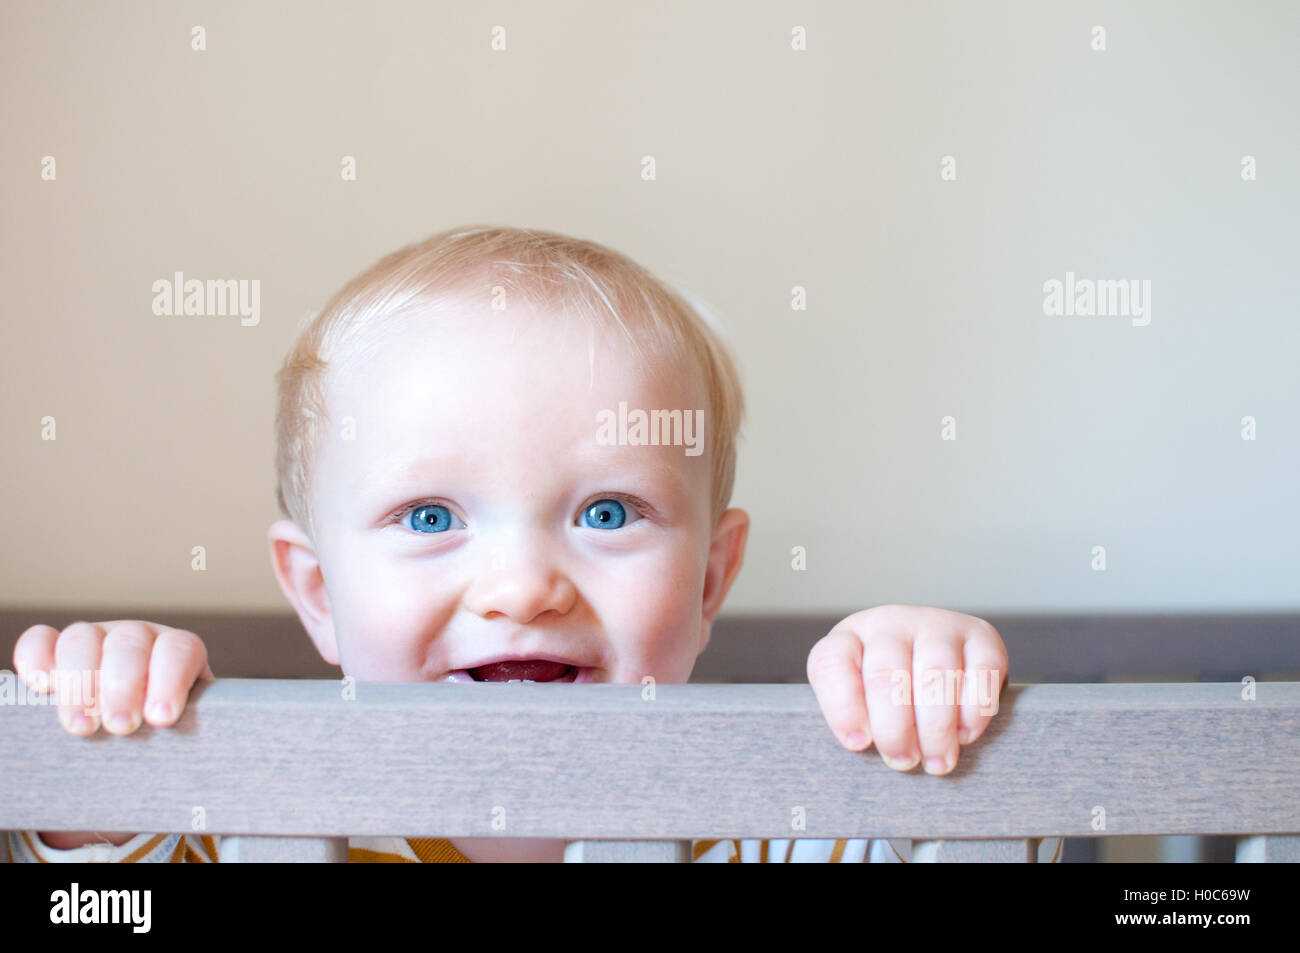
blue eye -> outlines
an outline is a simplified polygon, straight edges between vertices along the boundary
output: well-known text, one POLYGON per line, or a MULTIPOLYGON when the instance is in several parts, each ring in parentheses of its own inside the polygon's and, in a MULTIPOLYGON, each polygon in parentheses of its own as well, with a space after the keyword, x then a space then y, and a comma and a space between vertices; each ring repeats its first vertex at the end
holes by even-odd
POLYGON ((447 507, 439 505, 425 505, 414 510, 409 514, 408 525, 417 532, 426 533, 441 533, 451 528, 452 515, 447 507))
POLYGON ((586 509, 583 515, 584 524, 589 527, 603 529, 616 529, 624 525, 626 514, 623 504, 614 499, 604 499, 596 502, 586 509))

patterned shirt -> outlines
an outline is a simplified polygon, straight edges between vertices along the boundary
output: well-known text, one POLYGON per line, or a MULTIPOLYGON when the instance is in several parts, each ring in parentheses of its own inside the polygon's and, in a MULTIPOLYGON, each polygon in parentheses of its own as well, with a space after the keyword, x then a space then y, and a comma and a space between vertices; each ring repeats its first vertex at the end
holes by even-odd
MULTIPOLYGON (((799 839, 740 839, 698 840, 691 842, 694 862, 831 862, 909 862, 913 843, 907 839, 799 839)), ((139 834, 121 845, 93 844, 66 850, 53 849, 44 843, 34 831, 10 831, 8 837, 11 862, 136 863, 204 863, 220 861, 220 836, 192 834, 139 834)), ((349 837, 348 861, 352 863, 467 863, 471 862, 446 839, 385 837, 349 837)), ((1038 838, 1038 862, 1059 862, 1063 838, 1038 838)))

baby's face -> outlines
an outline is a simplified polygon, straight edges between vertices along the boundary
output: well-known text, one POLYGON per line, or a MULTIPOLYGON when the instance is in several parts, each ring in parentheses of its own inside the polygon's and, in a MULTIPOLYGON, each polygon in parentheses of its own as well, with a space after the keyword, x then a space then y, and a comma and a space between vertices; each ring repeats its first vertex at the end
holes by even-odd
POLYGON ((625 342, 597 336, 592 359, 585 325, 542 318, 517 306, 505 312, 469 308, 453 317, 417 314, 395 318, 366 338, 365 355, 332 377, 327 398, 332 428, 317 457, 314 497, 318 539, 294 573, 276 570, 323 656, 360 681, 495 680, 511 679, 635 683, 647 676, 664 683, 686 682, 739 563, 749 522, 742 511, 729 509, 716 534, 710 519, 710 427, 706 394, 693 376, 673 372, 662 382, 648 378, 625 342), (704 410, 704 452, 689 456, 684 446, 602 445, 597 439, 599 411, 618 410, 621 401, 631 410, 704 410), (323 585, 311 594, 304 562, 318 559, 323 585), (503 659, 551 659, 553 665, 483 667, 503 659))

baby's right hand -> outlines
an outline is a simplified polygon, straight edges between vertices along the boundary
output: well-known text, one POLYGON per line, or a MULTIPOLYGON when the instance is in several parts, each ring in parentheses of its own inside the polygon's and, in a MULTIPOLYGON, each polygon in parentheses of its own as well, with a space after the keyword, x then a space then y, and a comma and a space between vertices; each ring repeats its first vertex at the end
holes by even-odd
POLYGON ((48 625, 35 625, 22 633, 14 648, 14 669, 29 687, 41 692, 55 691, 59 718, 67 731, 86 737, 95 733, 102 722, 109 733, 123 735, 133 733, 145 719, 156 728, 171 725, 178 719, 197 679, 213 680, 204 644, 193 632, 137 620, 121 620, 97 623, 75 622, 60 632, 48 625), (72 688, 72 682, 98 690, 62 693, 59 687, 72 688))

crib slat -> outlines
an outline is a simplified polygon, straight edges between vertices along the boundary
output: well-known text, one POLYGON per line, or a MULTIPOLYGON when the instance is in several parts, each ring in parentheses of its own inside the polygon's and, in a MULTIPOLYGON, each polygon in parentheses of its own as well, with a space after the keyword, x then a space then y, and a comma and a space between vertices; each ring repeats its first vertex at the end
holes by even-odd
POLYGON ((564 859, 566 863, 682 863, 691 861, 691 841, 603 841, 574 841, 567 844, 564 859))
POLYGON ((931 863, 1032 863, 1037 861, 1037 844, 1035 839, 942 839, 938 840, 918 840, 913 843, 912 862, 931 863))
POLYGON ((1275 862, 1290 863, 1300 863, 1300 836, 1261 835, 1247 838, 1238 838, 1235 861, 1239 863, 1275 862))
POLYGON ((222 838, 220 849, 220 861, 238 863, 290 862, 305 863, 344 863, 348 861, 347 838, 280 837, 274 836, 227 836, 222 838))
POLYGON ((343 700, 333 680, 219 679, 197 685, 181 718, 168 730, 144 726, 129 737, 74 738, 40 705, 0 704, 4 757, 24 770, 0 772, 0 830, 189 831, 199 804, 210 834, 379 837, 405 831, 427 836, 592 839, 762 838, 793 829, 812 840, 849 837, 1021 839, 1047 831, 1065 836, 1300 834, 1300 682, 1260 683, 1258 700, 1244 702, 1237 683, 1011 685, 1003 693, 999 718, 945 778, 891 770, 872 752, 847 752, 831 735, 809 685, 661 685, 650 702, 637 685, 505 686, 364 683, 355 699, 343 700), (1249 785, 1233 773, 1243 759, 1254 765, 1249 785))

